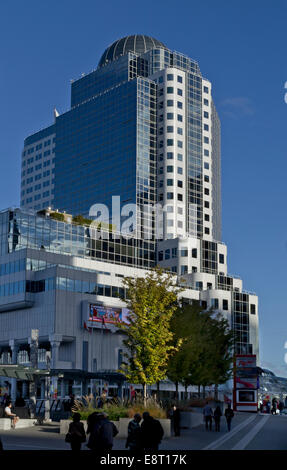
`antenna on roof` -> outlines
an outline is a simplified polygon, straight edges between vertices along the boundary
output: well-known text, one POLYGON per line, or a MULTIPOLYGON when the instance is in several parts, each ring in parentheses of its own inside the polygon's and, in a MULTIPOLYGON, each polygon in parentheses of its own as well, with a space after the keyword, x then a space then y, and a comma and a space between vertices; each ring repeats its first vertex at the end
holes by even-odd
POLYGON ((54 108, 54 118, 56 121, 56 118, 60 115, 56 108, 54 108))

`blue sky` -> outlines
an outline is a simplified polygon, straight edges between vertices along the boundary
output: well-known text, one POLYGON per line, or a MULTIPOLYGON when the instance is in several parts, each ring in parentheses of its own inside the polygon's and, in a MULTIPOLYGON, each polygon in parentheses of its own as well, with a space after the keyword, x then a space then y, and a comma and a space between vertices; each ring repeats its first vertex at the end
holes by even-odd
POLYGON ((258 293, 260 305, 260 356, 262 365, 286 377, 287 367, 284 363, 284 345, 287 338, 286 304, 285 297, 286 282, 287 240, 286 196, 287 106, 284 100, 284 85, 287 80, 287 35, 286 28, 287 4, 285 0, 268 1, 264 0, 206 0, 202 2, 191 0, 128 1, 54 0, 47 2, 17 0, 0 4, 0 127, 1 131, 0 170, 0 208, 19 204, 20 170, 20 158, 24 137, 52 123, 54 106, 62 113, 69 108, 70 80, 95 68, 104 49, 115 40, 126 35, 138 33, 150 35, 164 42, 169 48, 186 54, 198 61, 202 72, 213 84, 213 95, 222 124, 222 173, 223 239, 228 245, 229 272, 242 276, 245 289, 258 293))

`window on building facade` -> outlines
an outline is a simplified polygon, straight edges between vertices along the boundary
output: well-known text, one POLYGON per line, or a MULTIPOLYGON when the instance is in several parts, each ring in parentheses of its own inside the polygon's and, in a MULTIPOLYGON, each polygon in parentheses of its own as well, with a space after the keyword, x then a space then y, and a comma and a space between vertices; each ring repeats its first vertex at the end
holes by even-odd
POLYGON ((255 315, 256 313, 256 305, 254 304, 250 304, 250 313, 255 315))
POLYGON ((188 266, 186 265, 182 265, 181 268, 181 275, 187 274, 188 272, 188 266))
POLYGON ((218 309, 219 307, 218 299, 216 298, 212 299, 211 300, 211 307, 215 309, 218 309))
POLYGON ((166 249, 165 252, 165 260, 171 259, 170 258, 170 249, 166 249))

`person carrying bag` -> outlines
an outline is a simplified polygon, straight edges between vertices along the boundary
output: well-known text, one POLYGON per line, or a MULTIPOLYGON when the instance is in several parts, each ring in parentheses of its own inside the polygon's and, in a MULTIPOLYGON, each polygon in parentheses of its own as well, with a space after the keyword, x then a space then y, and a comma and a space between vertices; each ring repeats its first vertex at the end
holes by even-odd
POLYGON ((69 426, 69 430, 65 438, 65 442, 69 443, 71 446, 71 450, 74 451, 80 451, 82 443, 86 442, 86 434, 85 432, 83 423, 79 422, 81 417, 79 413, 74 413, 73 417, 73 421, 69 426))

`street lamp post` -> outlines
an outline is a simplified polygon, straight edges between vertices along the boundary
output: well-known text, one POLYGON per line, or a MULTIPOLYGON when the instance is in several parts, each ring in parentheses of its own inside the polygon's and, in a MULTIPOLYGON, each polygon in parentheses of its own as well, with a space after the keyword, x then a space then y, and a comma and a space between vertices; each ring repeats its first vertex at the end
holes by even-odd
POLYGON ((51 351, 46 351, 46 365, 48 373, 48 374, 45 378, 45 409, 44 420, 47 422, 51 421, 50 416, 50 393, 51 381, 50 377, 51 361, 51 351))

